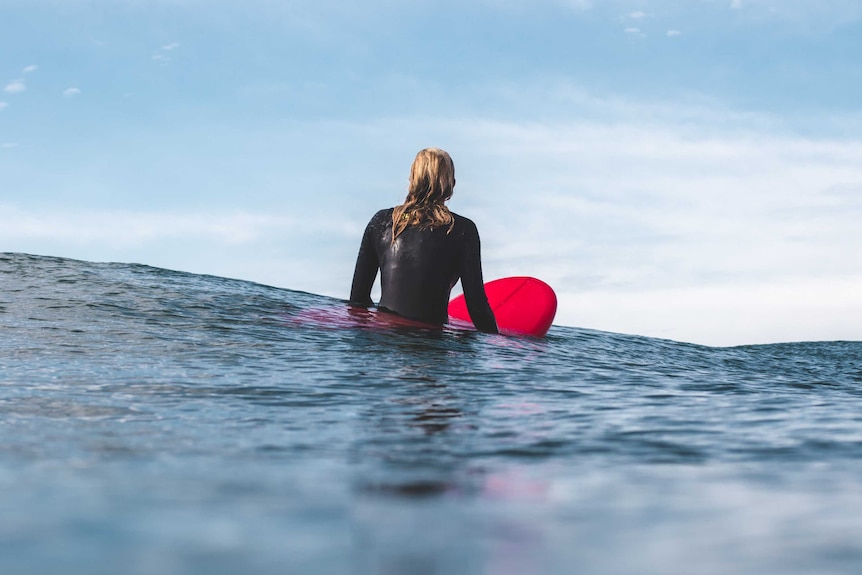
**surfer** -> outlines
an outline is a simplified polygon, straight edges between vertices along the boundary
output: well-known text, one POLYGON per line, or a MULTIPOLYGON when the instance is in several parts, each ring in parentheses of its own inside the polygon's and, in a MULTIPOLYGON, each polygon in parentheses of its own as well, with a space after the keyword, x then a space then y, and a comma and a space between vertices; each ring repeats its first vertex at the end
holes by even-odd
POLYGON ((379 211, 372 217, 364 232, 356 264, 349 302, 351 306, 368 307, 373 305, 370 295, 378 270, 381 276, 381 297, 378 308, 413 320, 442 325, 448 320, 447 306, 452 288, 460 278, 470 317, 478 330, 497 334, 497 325, 485 293, 481 269, 480 240, 476 226, 472 221, 450 211, 445 204, 452 196, 455 183, 453 162, 448 153, 438 148, 427 148, 418 153, 412 165, 407 196, 403 204, 379 211))

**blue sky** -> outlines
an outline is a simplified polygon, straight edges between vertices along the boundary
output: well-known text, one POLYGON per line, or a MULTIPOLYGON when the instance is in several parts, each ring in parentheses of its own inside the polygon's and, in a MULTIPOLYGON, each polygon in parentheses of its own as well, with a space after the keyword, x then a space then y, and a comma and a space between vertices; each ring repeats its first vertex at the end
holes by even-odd
POLYGON ((421 147, 443 146, 455 159, 458 182, 451 207, 476 221, 482 234, 485 278, 530 274, 549 281, 561 299, 556 323, 716 345, 823 339, 862 339, 862 94, 862 5, 856 0, 470 0, 423 3, 370 0, 365 2, 232 0, 0 0, 0 250, 152 265, 234 277, 345 298, 361 232, 371 213, 402 201, 410 162, 421 147))

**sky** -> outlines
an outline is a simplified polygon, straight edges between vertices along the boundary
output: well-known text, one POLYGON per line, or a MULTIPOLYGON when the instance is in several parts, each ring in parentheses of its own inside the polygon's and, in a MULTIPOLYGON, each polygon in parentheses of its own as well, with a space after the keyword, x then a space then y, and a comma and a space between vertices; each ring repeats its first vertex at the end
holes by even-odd
POLYGON ((410 164, 417 151, 433 145, 450 151, 458 180, 450 208, 475 221, 481 233, 485 279, 528 274, 550 283, 559 297, 556 324, 720 346, 793 341, 862 340, 862 2, 849 0, 441 0, 430 3, 378 0, 0 0, 0 251, 133 263, 236 278, 346 299, 362 230, 374 211, 403 202, 410 164))

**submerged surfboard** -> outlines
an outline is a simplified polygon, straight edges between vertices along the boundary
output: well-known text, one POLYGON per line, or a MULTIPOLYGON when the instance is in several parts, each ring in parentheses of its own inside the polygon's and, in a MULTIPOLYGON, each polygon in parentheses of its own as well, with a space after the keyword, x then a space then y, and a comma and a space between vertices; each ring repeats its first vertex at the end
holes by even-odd
MULTIPOLYGON (((499 330, 504 333, 543 337, 549 330, 557 310, 557 299, 554 291, 547 283, 532 277, 521 276, 498 279, 485 283, 485 290, 490 306, 494 313, 499 330)), ((449 318, 472 323, 463 294, 452 299, 448 305, 449 318)))

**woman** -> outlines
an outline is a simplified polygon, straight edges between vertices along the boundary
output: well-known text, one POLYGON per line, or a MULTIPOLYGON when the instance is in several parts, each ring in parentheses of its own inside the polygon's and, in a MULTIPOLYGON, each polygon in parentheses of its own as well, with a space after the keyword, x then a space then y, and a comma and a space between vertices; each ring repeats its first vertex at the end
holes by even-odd
POLYGON ((444 203, 451 198, 455 184, 454 165, 448 153, 438 148, 427 148, 418 153, 412 165, 407 198, 402 205, 377 212, 365 229, 356 264, 349 305, 365 307, 373 305, 370 294, 378 269, 381 273, 381 297, 378 308, 414 320, 443 325, 448 319, 447 308, 451 290, 460 277, 469 313, 476 328, 484 332, 497 333, 496 321, 487 301, 482 278, 479 235, 474 222, 450 211, 444 203))

